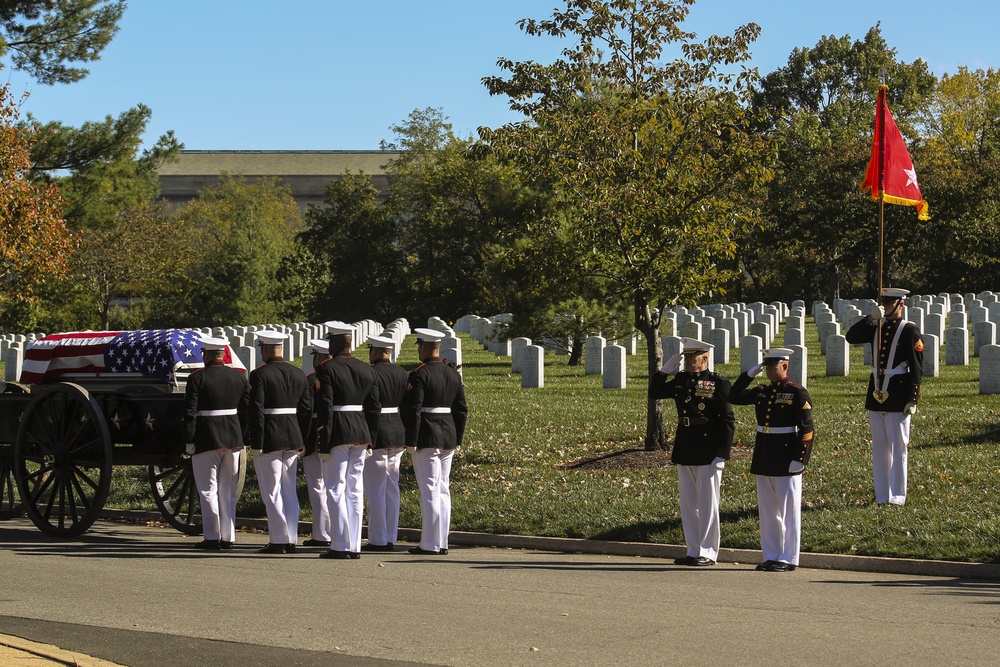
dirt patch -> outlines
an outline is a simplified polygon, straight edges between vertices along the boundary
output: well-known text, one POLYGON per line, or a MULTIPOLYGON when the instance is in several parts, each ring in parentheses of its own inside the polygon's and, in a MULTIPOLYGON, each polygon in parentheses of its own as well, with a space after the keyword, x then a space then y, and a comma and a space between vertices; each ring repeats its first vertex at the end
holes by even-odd
MULTIPOLYGON (((670 465, 670 451, 649 451, 638 449, 627 449, 579 457, 556 464, 556 468, 575 470, 640 470, 662 468, 670 465)), ((731 460, 738 460, 750 458, 753 449, 736 444, 731 450, 731 460)))

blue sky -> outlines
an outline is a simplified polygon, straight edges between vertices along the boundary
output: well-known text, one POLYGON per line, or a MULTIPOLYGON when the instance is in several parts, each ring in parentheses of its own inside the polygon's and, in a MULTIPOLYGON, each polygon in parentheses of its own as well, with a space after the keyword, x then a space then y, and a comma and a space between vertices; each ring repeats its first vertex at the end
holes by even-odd
MULTIPOLYGON (((22 108, 43 121, 58 120, 71 126, 117 114, 141 102, 154 110, 146 144, 171 128, 188 149, 211 150, 358 150, 375 149, 413 109, 441 107, 460 135, 471 135, 479 125, 496 126, 515 119, 502 98, 490 98, 480 79, 496 72, 497 57, 552 62, 560 46, 553 39, 525 37, 515 26, 520 17, 548 17, 557 0, 283 0, 131 0, 117 36, 82 83, 43 87, 22 74, 5 70, 0 74, 15 94, 27 90, 31 95, 22 108)), ((935 74, 953 73, 962 65, 975 68, 1000 67, 1000 43, 995 34, 1000 5, 996 0, 969 0, 949 3, 909 0, 815 2, 811 0, 702 0, 692 7, 686 27, 702 36, 730 33, 739 24, 754 20, 763 30, 753 49, 754 64, 763 75, 783 65, 794 47, 814 45, 822 35, 861 37, 879 20, 885 37, 907 63, 921 57, 935 74)))

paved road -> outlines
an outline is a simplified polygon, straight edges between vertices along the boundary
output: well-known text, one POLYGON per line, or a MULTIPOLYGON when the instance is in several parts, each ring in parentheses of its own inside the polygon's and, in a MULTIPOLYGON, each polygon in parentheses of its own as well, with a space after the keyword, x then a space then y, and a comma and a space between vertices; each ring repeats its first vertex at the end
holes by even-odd
POLYGON ((980 665, 994 661, 1000 641, 1000 581, 804 569, 786 574, 755 572, 752 565, 725 563, 704 569, 680 568, 660 558, 571 554, 496 548, 454 547, 448 557, 418 557, 400 553, 349 561, 322 561, 312 549, 291 556, 259 557, 252 548, 266 541, 263 535, 244 535, 234 552, 211 554, 192 550, 195 541, 172 530, 100 522, 83 537, 66 541, 45 537, 25 520, 0 523, 0 633, 41 641, 133 667, 204 664, 240 667, 432 664, 439 665, 776 665, 980 665))

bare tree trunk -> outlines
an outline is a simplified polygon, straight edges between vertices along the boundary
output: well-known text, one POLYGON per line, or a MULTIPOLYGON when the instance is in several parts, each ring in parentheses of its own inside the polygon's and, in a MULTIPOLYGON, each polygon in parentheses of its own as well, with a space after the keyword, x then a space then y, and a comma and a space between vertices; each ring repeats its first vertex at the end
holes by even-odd
MULTIPOLYGON (((635 326, 644 335, 647 348, 647 357, 649 377, 656 373, 662 365, 662 346, 659 334, 660 313, 652 313, 648 301, 642 294, 637 293, 635 299, 635 326)), ((669 444, 664 426, 661 400, 647 397, 647 423, 644 447, 646 451, 666 450, 669 444)))
POLYGON ((584 340, 578 335, 574 335, 572 338, 570 353, 570 357, 568 362, 568 366, 576 366, 580 365, 583 356, 584 348, 584 340))

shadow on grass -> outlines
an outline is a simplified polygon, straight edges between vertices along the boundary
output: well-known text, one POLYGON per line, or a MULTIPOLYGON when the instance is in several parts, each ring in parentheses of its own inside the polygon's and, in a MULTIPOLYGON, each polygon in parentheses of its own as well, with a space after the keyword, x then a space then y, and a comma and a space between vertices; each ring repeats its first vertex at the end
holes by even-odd
POLYGON ((923 589, 927 594, 938 595, 948 595, 973 598, 981 598, 973 601, 980 604, 1000 604, 1000 582, 968 579, 923 579, 919 580, 885 581, 857 581, 831 580, 820 582, 826 584, 884 587, 891 588, 908 588, 923 589))
MULTIPOLYGON (((682 531, 682 521, 678 516, 673 518, 658 522, 645 522, 624 526, 616 527, 602 533, 592 535, 587 539, 610 541, 639 542, 657 542, 652 537, 675 531, 682 531)), ((736 511, 725 511, 720 513, 720 521, 722 526, 744 520, 757 518, 757 508, 753 507, 736 511)))
POLYGON ((972 430, 959 434, 953 432, 943 433, 941 437, 932 441, 922 441, 915 444, 911 442, 911 449, 934 449, 944 447, 953 447, 972 446, 985 444, 994 445, 1000 441, 1000 423, 989 423, 976 430, 972 430))

